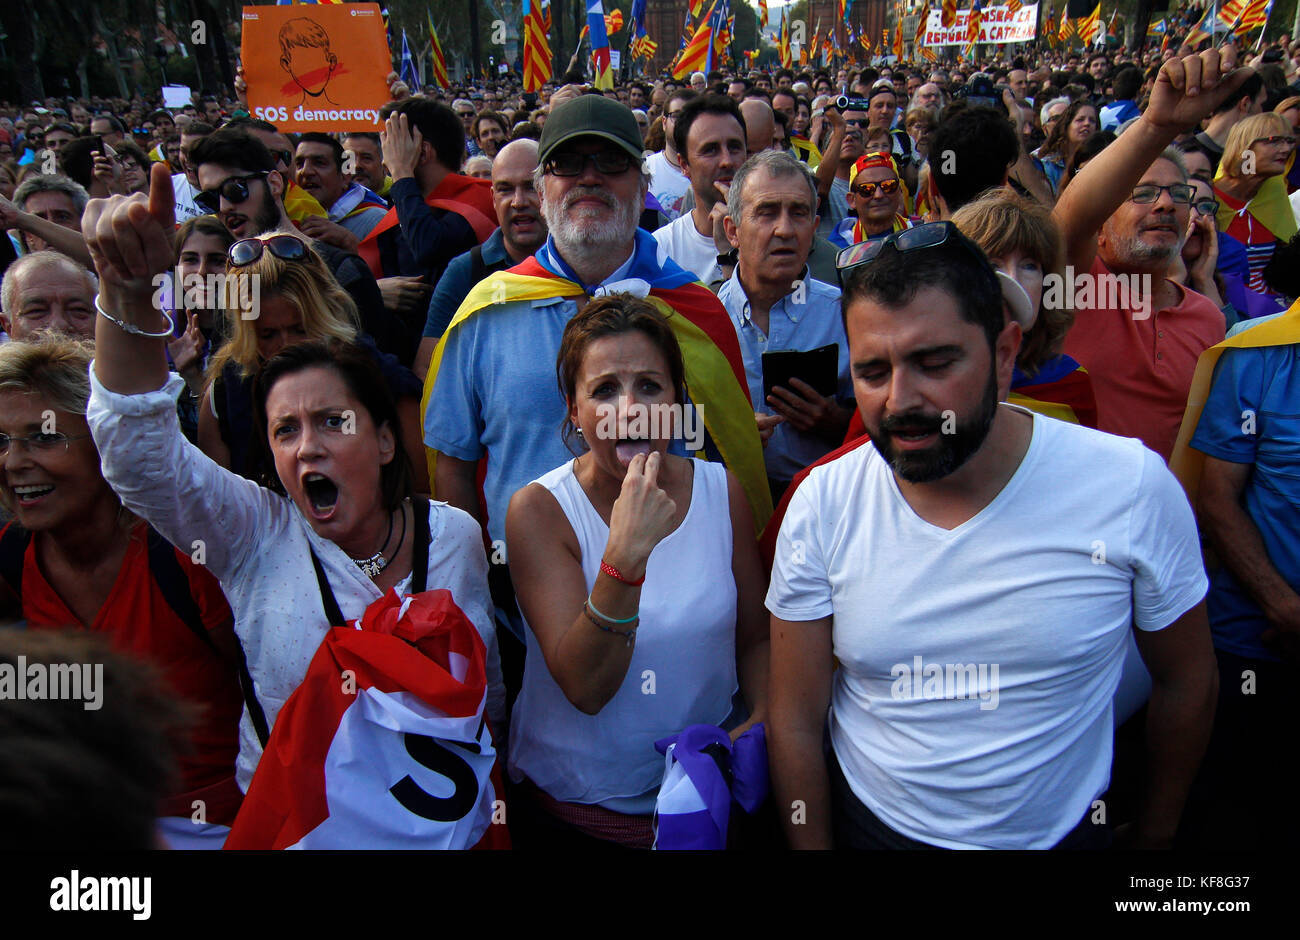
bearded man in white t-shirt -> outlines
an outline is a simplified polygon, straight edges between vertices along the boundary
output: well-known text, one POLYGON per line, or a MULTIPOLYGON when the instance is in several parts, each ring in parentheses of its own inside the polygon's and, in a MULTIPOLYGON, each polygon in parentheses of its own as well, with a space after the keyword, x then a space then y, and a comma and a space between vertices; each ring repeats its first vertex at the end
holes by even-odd
POLYGON ((1131 629, 1153 679, 1147 730, 1149 769, 1139 817, 1121 836, 1133 846, 1169 846, 1210 730, 1218 681, 1203 600, 1207 588, 1192 510, 1162 459, 1140 443, 1037 415, 1005 403, 1021 335, 1025 298, 1004 287, 979 250, 946 222, 890 235, 872 261, 841 271, 855 398, 871 440, 813 471, 794 494, 781 527, 767 604, 772 614, 771 714, 768 731, 774 790, 789 840, 794 847, 917 848, 1100 848, 1111 842, 1104 807, 1096 802, 1110 783, 1114 698, 1131 629), (828 715, 831 754, 822 751, 828 715))

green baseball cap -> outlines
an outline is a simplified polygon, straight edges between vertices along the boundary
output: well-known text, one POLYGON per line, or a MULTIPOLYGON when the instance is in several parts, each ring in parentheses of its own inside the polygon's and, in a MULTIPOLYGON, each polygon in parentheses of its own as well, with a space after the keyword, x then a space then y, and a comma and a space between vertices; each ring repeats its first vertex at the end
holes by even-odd
POLYGON ((564 102, 554 108, 547 118, 540 139, 538 156, 539 164, 545 162, 556 149, 565 143, 581 137, 599 137, 618 145, 639 162, 643 157, 643 146, 640 131, 631 110, 620 102, 598 95, 585 94, 564 102))

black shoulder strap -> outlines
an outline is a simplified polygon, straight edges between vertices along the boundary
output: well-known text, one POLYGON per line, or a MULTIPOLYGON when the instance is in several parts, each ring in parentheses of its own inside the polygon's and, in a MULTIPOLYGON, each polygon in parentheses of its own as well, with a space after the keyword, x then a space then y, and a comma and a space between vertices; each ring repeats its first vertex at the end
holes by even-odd
POLYGON ((316 576, 326 617, 330 626, 344 626, 346 622, 342 614, 323 568, 315 552, 309 545, 309 551, 316 576))
POLYGON ((489 273, 482 254, 482 248, 481 244, 477 244, 470 250, 471 260, 471 284, 476 284, 487 277, 489 273))
POLYGON ((430 504, 428 500, 421 497, 416 497, 412 500, 413 508, 413 538, 411 594, 423 593, 427 588, 428 559, 430 540, 429 518, 430 504))
MULTIPOLYGON (((147 548, 150 571, 166 602, 181 621, 219 658, 225 659, 213 640, 204 624, 188 580, 171 544, 149 526, 147 530, 147 548)), ((264 748, 269 738, 269 729, 264 712, 257 698, 243 649, 236 638, 240 682, 246 708, 260 743, 264 748)))
POLYGON ((0 534, 0 575, 9 586, 16 597, 21 601, 22 593, 22 577, 25 554, 31 539, 31 533, 16 522, 10 522, 0 534))

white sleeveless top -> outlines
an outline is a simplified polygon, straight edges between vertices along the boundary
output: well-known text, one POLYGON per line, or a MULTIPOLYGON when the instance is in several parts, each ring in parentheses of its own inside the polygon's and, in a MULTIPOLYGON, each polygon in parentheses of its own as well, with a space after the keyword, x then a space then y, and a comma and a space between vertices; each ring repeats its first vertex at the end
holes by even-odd
MULTIPOLYGON (((531 628, 525 631, 527 650, 522 687, 511 721, 508 766, 513 780, 528 779, 558 801, 602 805, 620 812, 651 812, 654 799, 641 806, 628 800, 658 789, 665 763, 653 743, 694 723, 721 724, 729 715, 737 685, 735 636, 738 597, 732 570, 732 535, 726 471, 722 464, 695 460, 691 503, 681 524, 655 547, 648 560, 634 651, 622 686, 597 715, 586 715, 570 703, 553 678, 531 628)), ((553 493, 578 538, 587 591, 593 587, 610 532, 577 481, 571 461, 535 481, 553 493)))

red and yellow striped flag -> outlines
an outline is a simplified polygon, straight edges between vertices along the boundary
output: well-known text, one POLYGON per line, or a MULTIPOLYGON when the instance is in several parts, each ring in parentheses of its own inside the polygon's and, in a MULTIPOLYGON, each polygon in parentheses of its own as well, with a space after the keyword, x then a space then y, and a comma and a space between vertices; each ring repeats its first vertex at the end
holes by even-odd
POLYGON ((539 0, 524 0, 524 20, 523 83, 525 92, 538 92, 552 76, 552 55, 545 29, 544 19, 539 0))

